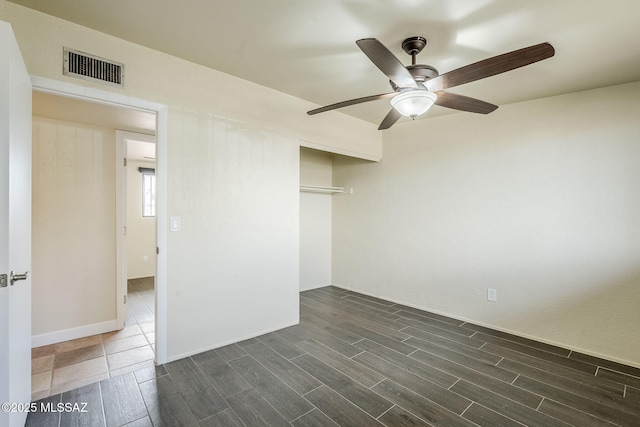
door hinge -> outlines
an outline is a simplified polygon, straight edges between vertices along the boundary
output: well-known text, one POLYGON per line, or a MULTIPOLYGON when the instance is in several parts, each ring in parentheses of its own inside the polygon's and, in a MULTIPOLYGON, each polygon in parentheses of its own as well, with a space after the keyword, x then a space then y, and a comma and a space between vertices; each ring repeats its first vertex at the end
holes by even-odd
POLYGON ((127 164, 127 158, 122 159, 124 160, 124 165, 126 168, 127 164))
POLYGON ((123 233, 126 237, 127 233, 127 227, 124 227, 123 232, 123 233))
POLYGON ((156 247, 156 254, 159 254, 159 247, 156 247))
POLYGON ((127 295, 124 295, 123 298, 124 305, 125 304, 127 303, 127 295))

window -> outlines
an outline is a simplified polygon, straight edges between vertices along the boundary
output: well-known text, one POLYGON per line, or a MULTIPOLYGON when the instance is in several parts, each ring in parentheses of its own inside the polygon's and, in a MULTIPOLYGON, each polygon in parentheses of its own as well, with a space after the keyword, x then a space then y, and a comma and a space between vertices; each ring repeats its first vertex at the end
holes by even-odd
POLYGON ((139 170, 142 174, 142 217, 155 217, 155 170, 151 168, 139 168, 139 170))

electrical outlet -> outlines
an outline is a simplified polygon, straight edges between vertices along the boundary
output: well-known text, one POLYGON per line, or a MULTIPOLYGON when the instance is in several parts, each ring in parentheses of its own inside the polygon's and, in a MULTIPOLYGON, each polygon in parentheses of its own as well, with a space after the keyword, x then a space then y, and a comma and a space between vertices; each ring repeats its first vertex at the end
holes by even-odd
POLYGON ((496 302, 497 300, 497 294, 496 289, 488 289, 487 291, 487 295, 488 301, 496 302))

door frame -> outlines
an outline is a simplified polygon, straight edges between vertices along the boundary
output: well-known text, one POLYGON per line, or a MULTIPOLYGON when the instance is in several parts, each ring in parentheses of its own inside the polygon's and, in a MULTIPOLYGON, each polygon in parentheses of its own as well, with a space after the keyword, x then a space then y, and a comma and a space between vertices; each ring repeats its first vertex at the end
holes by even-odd
POLYGON ((156 297, 155 306, 156 339, 155 350, 155 360, 157 364, 167 363, 167 239, 168 235, 167 196, 167 173, 168 117, 168 109, 166 105, 125 95, 36 76, 31 76, 33 90, 74 98, 85 101, 141 110, 156 113, 156 163, 157 167, 156 180, 156 239, 158 250, 157 258, 155 292, 156 297))
MULTIPOLYGON (((122 329, 125 323, 127 310, 125 302, 125 297, 128 292, 127 288, 128 278, 127 225, 127 200, 128 194, 126 157, 127 159, 127 145, 129 140, 142 141, 152 143, 156 146, 156 136, 121 130, 116 130, 116 234, 116 314, 117 328, 122 329)), ((157 235, 155 243, 157 247, 157 235)))

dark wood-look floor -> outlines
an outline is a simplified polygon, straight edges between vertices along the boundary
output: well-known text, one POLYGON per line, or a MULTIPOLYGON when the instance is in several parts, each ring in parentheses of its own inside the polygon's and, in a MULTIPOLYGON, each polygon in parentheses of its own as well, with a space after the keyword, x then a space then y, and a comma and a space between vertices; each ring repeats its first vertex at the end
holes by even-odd
POLYGON ((40 400, 36 405, 48 408, 61 402, 77 412, 38 412, 29 414, 27 426, 152 426, 358 426, 522 426, 640 426, 640 369, 611 362, 333 287, 302 292, 299 325, 153 368, 144 369, 40 400))

